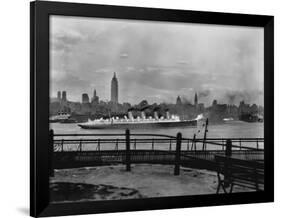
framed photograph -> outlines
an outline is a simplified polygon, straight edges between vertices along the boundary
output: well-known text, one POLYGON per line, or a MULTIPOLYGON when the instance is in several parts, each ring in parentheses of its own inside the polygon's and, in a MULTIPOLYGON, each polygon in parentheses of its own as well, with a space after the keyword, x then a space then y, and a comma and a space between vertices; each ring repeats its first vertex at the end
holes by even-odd
POLYGON ((192 207, 267 202, 274 201, 273 148, 274 144, 273 93, 274 58, 273 41, 273 16, 222 13, 84 4, 35 1, 30 6, 31 99, 30 198, 31 216, 54 216, 192 207))

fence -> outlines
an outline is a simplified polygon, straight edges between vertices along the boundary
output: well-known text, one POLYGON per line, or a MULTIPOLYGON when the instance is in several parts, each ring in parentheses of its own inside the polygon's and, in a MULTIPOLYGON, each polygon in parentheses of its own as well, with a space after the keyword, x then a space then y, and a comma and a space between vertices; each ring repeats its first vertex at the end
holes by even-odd
POLYGON ((188 165, 204 167, 212 166, 215 154, 223 154, 228 155, 231 151, 231 155, 246 159, 256 160, 263 159, 263 148, 264 140, 261 138, 221 138, 195 139, 183 138, 181 132, 174 136, 159 134, 132 134, 128 129, 122 134, 56 134, 50 129, 50 175, 53 175, 53 168, 76 167, 98 165, 118 163, 122 163, 126 165, 126 170, 130 172, 132 163, 150 163, 171 164, 175 165, 174 174, 179 175, 180 165, 188 165))

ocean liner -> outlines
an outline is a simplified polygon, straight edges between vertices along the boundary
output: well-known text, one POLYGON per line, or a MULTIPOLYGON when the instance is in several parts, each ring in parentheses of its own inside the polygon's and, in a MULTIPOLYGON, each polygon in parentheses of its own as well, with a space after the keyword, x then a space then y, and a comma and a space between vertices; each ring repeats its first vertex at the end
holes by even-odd
POLYGON ((123 129, 130 128, 128 129, 147 128, 160 128, 173 127, 177 127, 196 126, 197 124, 197 119, 187 120, 180 120, 179 116, 173 115, 170 116, 169 112, 166 112, 166 117, 161 117, 159 118, 157 113, 155 110, 154 114, 154 118, 150 117, 146 118, 146 114, 142 111, 141 113, 141 117, 134 118, 131 112, 128 112, 128 117, 126 116, 120 120, 119 117, 113 117, 109 119, 102 119, 104 118, 93 120, 88 120, 88 122, 80 124, 77 125, 81 127, 81 128, 88 129, 123 129))

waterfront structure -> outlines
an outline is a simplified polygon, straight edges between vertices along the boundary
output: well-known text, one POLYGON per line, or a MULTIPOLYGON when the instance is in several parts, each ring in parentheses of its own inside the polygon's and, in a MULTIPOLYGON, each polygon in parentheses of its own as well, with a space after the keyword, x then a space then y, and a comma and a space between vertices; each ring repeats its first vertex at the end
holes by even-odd
POLYGON ((87 93, 83 93, 82 96, 82 104, 89 103, 89 97, 87 93))
POLYGON ((115 71, 112 79, 111 82, 111 102, 117 104, 118 102, 118 82, 115 71))

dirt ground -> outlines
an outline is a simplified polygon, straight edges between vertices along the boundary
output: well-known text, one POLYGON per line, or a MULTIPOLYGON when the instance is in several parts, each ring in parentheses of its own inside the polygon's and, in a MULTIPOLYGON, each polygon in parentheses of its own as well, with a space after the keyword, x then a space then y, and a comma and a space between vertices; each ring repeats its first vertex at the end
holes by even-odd
MULTIPOLYGON (((173 196, 191 195, 214 194, 216 193, 217 183, 217 177, 215 172, 204 170, 200 170, 182 167, 178 176, 173 176, 174 166, 170 165, 162 165, 140 164, 138 165, 132 165, 130 172, 125 171, 125 166, 123 165, 106 166, 56 170, 55 175, 50 181, 50 191, 51 201, 56 202, 106 200, 128 199, 173 196)), ((235 192, 244 191, 241 189, 234 189, 235 192)))

